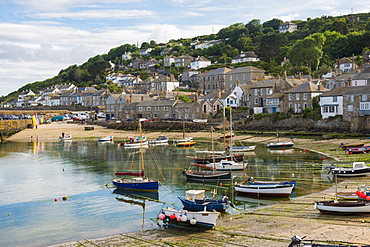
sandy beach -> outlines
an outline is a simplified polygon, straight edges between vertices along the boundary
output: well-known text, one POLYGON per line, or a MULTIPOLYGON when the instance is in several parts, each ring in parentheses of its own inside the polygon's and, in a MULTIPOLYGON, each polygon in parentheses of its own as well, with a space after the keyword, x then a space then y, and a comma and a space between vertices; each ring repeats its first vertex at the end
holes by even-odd
MULTIPOLYGON (((304 236, 315 241, 314 243, 363 245, 370 244, 370 215, 351 216, 339 215, 328 215, 322 214, 313 207, 315 201, 321 200, 334 199, 335 191, 354 191, 361 185, 369 184, 367 176, 349 179, 328 190, 302 197, 295 198, 280 204, 259 209, 240 212, 234 210, 232 214, 223 215, 215 229, 206 232, 190 231, 175 228, 165 229, 161 228, 133 233, 110 236, 94 239, 82 239, 74 242, 59 244, 54 246, 191 246, 273 246, 289 246, 291 236, 295 235, 304 236)), ((89 138, 94 139, 110 135, 114 136, 115 140, 127 140, 129 136, 137 135, 137 133, 125 131, 108 129, 100 126, 92 125, 84 125, 61 123, 54 123, 41 125, 36 129, 26 129, 8 138, 9 141, 14 141, 47 140, 57 140, 62 133, 72 134, 74 139, 84 139, 89 138), (93 126, 94 130, 86 131, 85 126, 93 126)), ((342 142, 349 143, 359 142, 359 139, 334 140, 316 139, 296 139, 295 147, 319 151, 324 155, 330 156, 342 161, 351 161, 357 157, 344 154, 343 150, 338 149, 338 145, 342 142)), ((257 144, 267 143, 274 137, 257 137, 247 135, 236 137, 242 140, 257 144)), ((182 135, 177 132, 165 133, 154 132, 145 134, 147 138, 156 138, 159 134, 164 134, 171 138, 178 138, 182 135)), ((194 132, 188 135, 199 138, 209 138, 209 132, 194 132)))

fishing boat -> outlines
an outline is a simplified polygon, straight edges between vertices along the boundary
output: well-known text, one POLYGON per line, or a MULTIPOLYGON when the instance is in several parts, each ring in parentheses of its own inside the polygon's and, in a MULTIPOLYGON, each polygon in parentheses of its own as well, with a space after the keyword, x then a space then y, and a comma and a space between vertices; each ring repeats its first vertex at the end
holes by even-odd
POLYGON ((357 200, 358 198, 358 194, 357 196, 356 192, 337 192, 335 195, 335 196, 337 199, 346 200, 357 200))
MULTIPOLYGON (((221 200, 219 199, 210 198, 206 197, 205 192, 205 190, 187 190, 185 196, 182 196, 178 197, 179 199, 182 203, 185 209, 193 211, 203 211, 205 207, 206 211, 224 211, 231 206, 234 207, 234 205, 230 202, 228 200, 227 196, 224 196, 221 200)), ((215 195, 217 193, 214 193, 214 197, 215 195)))
POLYGON ((314 207, 316 209, 323 213, 331 213, 348 214, 369 213, 370 213, 370 202, 360 201, 343 201, 331 200, 329 201, 321 201, 315 202, 314 207))
POLYGON ((365 164, 367 163, 363 162, 353 162, 352 167, 335 167, 335 165, 333 164, 328 168, 330 169, 328 173, 332 173, 334 175, 342 177, 348 177, 363 176, 370 175, 370 167, 365 164))
POLYGON ((234 185, 235 193, 243 195, 246 195, 262 197, 289 197, 292 191, 294 186, 290 184, 263 184, 259 185, 257 184, 237 184, 235 186, 234 185))
POLYGON ((359 143, 349 144, 341 143, 339 147, 343 149, 344 150, 345 150, 349 148, 361 147, 364 146, 365 143, 359 143))
POLYGON ((148 140, 148 144, 168 144, 169 138, 165 136, 161 135, 160 137, 159 135, 157 139, 148 140))
POLYGON ((296 180, 286 181, 272 181, 260 180, 256 180, 252 177, 251 177, 246 180, 249 185, 263 185, 280 184, 286 184, 293 185, 293 189, 295 189, 297 184, 296 180))
POLYGON ((108 136, 104 137, 98 138, 98 142, 113 142, 113 136, 108 136))
POLYGON ((356 147, 348 148, 347 147, 346 152, 348 152, 348 154, 359 154, 366 153, 370 152, 370 146, 363 146, 361 147, 356 147))
MULTIPOLYGON (((142 138, 141 139, 140 153, 141 155, 141 172, 118 172, 114 175, 131 176, 131 178, 121 178, 113 179, 112 182, 116 187, 120 189, 140 191, 158 191, 159 183, 159 181, 157 180, 146 177, 145 170, 144 155, 142 143, 143 143, 142 138)), ((141 123, 139 120, 139 126, 140 136, 142 136, 142 130, 141 123)))
POLYGON ((217 223, 220 213, 216 211, 208 211, 204 209, 201 211, 190 211, 183 209, 178 210, 174 208, 168 207, 164 207, 166 208, 162 208, 162 212, 158 215, 158 219, 163 221, 163 224, 171 224, 188 227, 198 227, 208 229, 212 229, 217 223))
POLYGON ((206 164, 206 166, 207 166, 218 171, 228 171, 239 170, 243 170, 247 167, 247 163, 243 161, 241 162, 236 162, 232 160, 221 160, 221 161, 213 163, 206 164))
POLYGON ((70 134, 66 134, 62 133, 62 136, 60 138, 61 141, 71 141, 72 139, 72 135, 70 134))

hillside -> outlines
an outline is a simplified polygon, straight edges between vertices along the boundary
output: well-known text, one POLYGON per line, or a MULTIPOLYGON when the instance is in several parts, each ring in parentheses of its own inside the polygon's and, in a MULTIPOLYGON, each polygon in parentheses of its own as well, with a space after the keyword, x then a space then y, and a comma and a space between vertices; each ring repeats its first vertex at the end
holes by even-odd
MULTIPOLYGON (((266 70, 266 74, 275 76, 284 74, 291 75, 303 74, 318 77, 333 69, 336 62, 343 57, 354 57, 358 66, 364 62, 363 53, 370 50, 370 13, 361 13, 356 14, 336 17, 330 16, 323 16, 319 18, 303 20, 292 20, 291 23, 296 24, 298 29, 292 32, 279 32, 279 26, 284 22, 276 18, 262 23, 257 19, 253 19, 246 24, 242 23, 236 23, 222 29, 216 34, 200 36, 189 39, 171 40, 165 44, 158 44, 154 40, 142 43, 140 47, 134 45, 126 44, 113 48, 106 54, 98 55, 89 59, 81 65, 72 65, 60 71, 58 75, 48 79, 28 84, 0 99, 1 103, 13 99, 21 92, 25 90, 31 90, 36 93, 43 88, 57 84, 72 83, 79 87, 93 86, 98 89, 109 87, 111 92, 123 90, 115 85, 107 85, 105 77, 113 71, 119 71, 123 73, 130 73, 144 80, 154 73, 172 74, 177 78, 188 68, 180 67, 164 66, 163 58, 171 55, 175 56, 188 55, 194 58, 202 56, 212 61, 212 65, 206 68, 202 68, 201 72, 219 67, 230 66, 231 59, 244 51, 252 51, 259 57, 260 61, 240 64, 232 64, 232 67, 250 65, 266 70), (139 57, 144 60, 154 59, 158 62, 150 69, 133 69, 128 65, 139 57), (200 44, 207 41, 217 41, 217 43, 204 49, 196 48, 196 44, 200 44), (131 59, 122 60, 122 55, 127 52, 131 52, 131 59), (147 48, 152 48, 147 55, 140 55, 140 51, 147 48), (285 58, 289 59, 289 63, 280 64, 285 58), (166 48, 168 53, 162 54, 166 48), (112 62, 115 66, 111 66, 112 62)), ((190 85, 196 88, 198 85, 190 85)))

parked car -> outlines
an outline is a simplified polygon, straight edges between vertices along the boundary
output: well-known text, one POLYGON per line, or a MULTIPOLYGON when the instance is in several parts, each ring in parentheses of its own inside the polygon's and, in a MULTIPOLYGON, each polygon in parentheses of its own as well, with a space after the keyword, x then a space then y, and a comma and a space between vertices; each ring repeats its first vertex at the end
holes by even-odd
POLYGON ((51 118, 52 123, 54 121, 64 121, 64 116, 55 116, 51 118))
POLYGON ((143 121, 152 121, 150 119, 142 118, 141 118, 138 120, 142 122, 143 121))

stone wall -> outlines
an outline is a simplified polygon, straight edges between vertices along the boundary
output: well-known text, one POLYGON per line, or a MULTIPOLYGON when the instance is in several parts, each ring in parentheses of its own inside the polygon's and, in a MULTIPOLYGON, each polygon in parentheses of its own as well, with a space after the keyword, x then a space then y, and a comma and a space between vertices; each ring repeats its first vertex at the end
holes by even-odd
POLYGON ((0 121, 0 140, 2 140, 9 136, 18 132, 24 129, 26 129, 28 124, 32 124, 32 120, 30 119, 23 119, 21 120, 4 120, 0 121))
POLYGON ((295 117, 287 118, 289 119, 280 120, 276 120, 272 117, 265 117, 261 119, 257 120, 252 120, 244 119, 233 124, 233 129, 238 130, 244 130, 267 131, 282 131, 305 132, 324 132, 343 133, 347 133, 351 131, 349 122, 344 122, 342 118, 340 117, 316 121, 311 119, 295 117))

